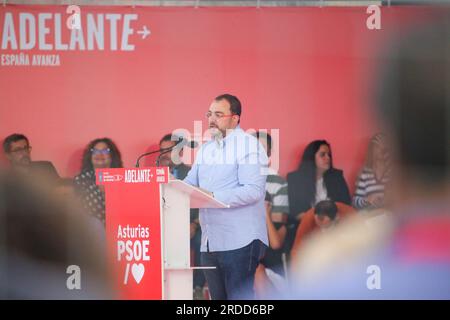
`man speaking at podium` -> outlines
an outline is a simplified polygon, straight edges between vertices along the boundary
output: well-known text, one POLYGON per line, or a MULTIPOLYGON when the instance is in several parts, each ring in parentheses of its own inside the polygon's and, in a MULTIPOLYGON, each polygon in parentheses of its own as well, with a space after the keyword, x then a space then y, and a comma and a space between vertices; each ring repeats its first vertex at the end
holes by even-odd
POLYGON ((260 260, 263 256, 268 243, 264 204, 266 173, 268 160, 264 149, 255 137, 244 132, 239 125, 241 114, 241 104, 237 97, 226 93, 215 98, 206 114, 212 139, 203 145, 199 151, 191 169, 184 181, 207 192, 216 199, 228 205, 226 209, 200 209, 200 223, 202 231, 201 258, 201 264, 205 267, 215 267, 215 269, 205 269, 204 272, 212 299, 254 299, 253 287, 255 272, 260 260))

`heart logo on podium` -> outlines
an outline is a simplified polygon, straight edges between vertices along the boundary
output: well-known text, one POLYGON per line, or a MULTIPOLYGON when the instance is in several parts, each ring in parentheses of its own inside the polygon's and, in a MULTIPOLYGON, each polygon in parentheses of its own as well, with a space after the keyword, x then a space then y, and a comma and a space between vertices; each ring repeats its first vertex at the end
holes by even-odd
POLYGON ((132 267, 132 274, 137 284, 139 284, 143 277, 145 272, 145 268, 143 264, 141 263, 139 264, 133 264, 132 267))

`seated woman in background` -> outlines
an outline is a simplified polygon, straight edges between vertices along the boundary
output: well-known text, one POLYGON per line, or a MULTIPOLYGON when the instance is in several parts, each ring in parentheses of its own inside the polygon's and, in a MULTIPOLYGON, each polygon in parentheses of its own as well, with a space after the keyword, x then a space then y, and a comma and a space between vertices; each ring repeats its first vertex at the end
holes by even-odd
POLYGON ((385 187, 389 180, 389 170, 388 153, 386 145, 386 139, 384 135, 380 133, 373 136, 369 144, 365 166, 361 171, 356 181, 355 193, 353 199, 353 206, 359 210, 369 210, 383 208, 385 201, 385 187))
POLYGON ((315 140, 306 147, 298 170, 288 174, 287 178, 288 182, 288 195, 291 213, 299 221, 302 215, 320 201, 329 199, 335 202, 341 202, 350 205, 351 199, 348 187, 343 175, 343 171, 333 167, 331 148, 329 143, 324 140, 315 140))
POLYGON ((351 198, 348 187, 343 175, 343 171, 338 169, 333 168, 332 154, 330 144, 324 140, 315 140, 305 148, 300 165, 298 170, 288 174, 287 178, 288 184, 288 197, 290 209, 290 217, 295 217, 295 220, 290 222, 287 243, 288 246, 287 251, 291 248, 295 235, 298 224, 305 212, 316 205, 320 201, 329 199, 335 202, 340 202, 349 205, 351 204, 351 198))
POLYGON ((112 140, 108 138, 100 138, 92 141, 88 144, 83 153, 81 173, 75 177, 74 181, 77 193, 80 197, 84 208, 91 215, 97 218, 105 225, 105 199, 103 186, 96 185, 95 169, 108 168, 119 168, 123 167, 120 151, 112 140))

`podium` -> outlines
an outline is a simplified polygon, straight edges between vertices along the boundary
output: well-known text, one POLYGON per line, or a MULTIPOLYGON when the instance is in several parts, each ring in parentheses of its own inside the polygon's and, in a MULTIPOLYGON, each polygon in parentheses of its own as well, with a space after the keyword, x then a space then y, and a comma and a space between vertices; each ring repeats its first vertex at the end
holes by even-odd
POLYGON ((170 180, 168 167, 152 167, 148 168, 120 168, 96 170, 97 185, 104 185, 106 206, 106 233, 108 248, 108 262, 120 299, 168 299, 173 300, 192 299, 193 290, 192 277, 193 269, 190 265, 190 208, 226 208, 227 206, 199 189, 179 180, 170 180))

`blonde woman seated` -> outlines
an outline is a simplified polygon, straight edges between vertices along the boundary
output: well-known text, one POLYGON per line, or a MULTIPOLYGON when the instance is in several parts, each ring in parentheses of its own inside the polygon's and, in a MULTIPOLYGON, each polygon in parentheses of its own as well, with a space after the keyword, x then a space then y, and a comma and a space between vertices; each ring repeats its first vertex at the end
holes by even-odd
POLYGON ((355 193, 353 197, 353 206, 359 210, 371 210, 384 208, 385 204, 385 189, 388 182, 390 174, 389 155, 386 142, 386 138, 383 134, 379 133, 372 137, 368 149, 366 162, 357 179, 356 184, 355 193))

